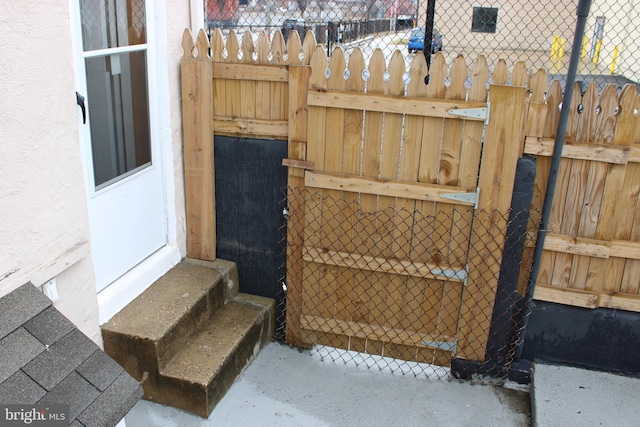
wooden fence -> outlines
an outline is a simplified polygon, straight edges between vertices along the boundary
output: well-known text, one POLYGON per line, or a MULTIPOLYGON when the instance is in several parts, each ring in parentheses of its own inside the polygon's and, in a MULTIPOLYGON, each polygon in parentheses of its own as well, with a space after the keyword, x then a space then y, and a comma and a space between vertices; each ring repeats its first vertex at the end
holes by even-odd
MULTIPOLYGON (((213 178, 213 134, 288 140, 289 187, 313 190, 345 204, 356 200, 362 212, 377 212, 391 205, 393 212, 446 212, 449 228, 460 218, 476 215, 462 242, 444 248, 435 246, 416 252, 417 245, 393 243, 398 235, 414 234, 419 224, 392 218, 393 228, 375 221, 354 226, 388 245, 374 244, 351 230, 338 239, 326 239, 332 231, 358 221, 308 198, 291 200, 287 261, 287 341, 301 346, 323 334, 332 336, 330 344, 347 346, 359 336, 352 331, 368 331, 375 340, 386 335, 390 344, 416 347, 410 351, 420 361, 420 351, 433 351, 423 336, 435 341, 454 340, 457 356, 471 360, 484 360, 499 271, 505 230, 497 230, 497 215, 509 211, 517 158, 526 152, 539 158, 534 206, 541 210, 562 89, 556 81, 549 89, 544 69, 534 75, 520 62, 510 72, 501 60, 491 73, 481 56, 470 67, 461 55, 448 68, 441 53, 435 56, 429 71, 423 56, 417 54, 407 69, 403 55, 396 51, 388 62, 378 50, 366 65, 358 48, 347 58, 337 49, 329 59, 310 33, 302 44, 296 32, 292 32, 285 46, 278 32, 271 41, 245 33, 241 45, 232 31, 226 41, 217 30, 210 41, 201 31, 195 44, 188 29, 183 37, 182 84, 188 239, 188 256, 205 259, 215 259, 215 202, 213 178), (360 269, 388 284, 384 298, 366 303, 387 307, 396 306, 411 285, 420 289, 439 289, 457 310, 445 310, 449 319, 433 330, 415 330, 397 323, 357 317, 363 301, 334 299, 324 308, 309 296, 319 292, 332 295, 353 295, 353 284, 336 281, 330 289, 316 289, 318 264, 334 269, 360 269), (468 269, 463 287, 432 273, 468 269), (452 201, 451 195, 478 193, 475 215, 472 201, 452 201), (493 230, 491 247, 486 247, 479 230, 493 230), (372 259, 378 265, 402 265, 405 270, 366 267, 372 259), (407 281, 406 266, 410 264, 416 273, 407 281), (323 219, 314 229, 309 214, 323 219), (498 262, 488 262, 488 253, 498 254, 498 262), (477 112, 486 108, 489 118, 477 112), (466 267, 459 259, 470 258, 466 267)), ((637 92, 628 87, 619 98, 612 87, 599 96, 594 86, 580 99, 579 95, 571 110, 584 112, 572 114, 551 227, 535 298, 589 307, 606 306, 638 310, 639 213, 635 214, 640 180, 636 174, 637 92)), ((444 319, 442 301, 433 305, 435 312, 421 315, 444 319)), ((410 303, 399 307, 398 319, 415 308, 410 303)))
MULTIPOLYGON (((566 136, 541 267, 534 295, 534 299, 590 308, 604 307, 640 311, 640 211, 638 207, 640 187, 640 100, 635 86, 627 85, 619 94, 616 86, 608 85, 599 95, 597 85, 591 84, 582 95, 579 86, 576 82, 566 136)), ((537 157, 537 171, 534 206, 541 209, 549 171, 561 102, 562 88, 557 80, 548 88, 545 73, 541 69, 537 83, 533 86, 530 104, 538 119, 527 131, 524 152, 537 157)))

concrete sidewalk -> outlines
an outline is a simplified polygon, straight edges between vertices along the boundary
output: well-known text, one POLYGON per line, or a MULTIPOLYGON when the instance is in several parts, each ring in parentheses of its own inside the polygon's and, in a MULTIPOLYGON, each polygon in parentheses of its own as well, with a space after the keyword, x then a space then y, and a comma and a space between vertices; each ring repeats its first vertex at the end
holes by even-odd
POLYGON ((528 392, 500 387, 473 385, 467 382, 423 379, 325 361, 309 353, 273 342, 267 345, 231 388, 207 420, 170 407, 141 400, 124 419, 129 427, 200 426, 354 426, 530 426, 530 401, 528 392))
POLYGON ((535 364, 534 368, 532 390, 532 405, 533 425, 543 427, 561 426, 566 427, 614 426, 619 427, 640 425, 640 406, 638 402, 640 395, 640 379, 625 377, 607 373, 562 366, 535 364))

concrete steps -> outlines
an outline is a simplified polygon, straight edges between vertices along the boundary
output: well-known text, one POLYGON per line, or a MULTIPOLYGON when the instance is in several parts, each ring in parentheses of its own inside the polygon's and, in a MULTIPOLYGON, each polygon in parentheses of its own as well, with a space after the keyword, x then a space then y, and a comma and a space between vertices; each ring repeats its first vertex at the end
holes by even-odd
POLYGON ((105 351, 143 385, 145 399, 162 403, 185 410, 206 418, 234 381, 237 376, 271 338, 274 330, 274 300, 238 293, 237 271, 234 263, 219 260, 212 262, 183 260, 102 327, 105 351))

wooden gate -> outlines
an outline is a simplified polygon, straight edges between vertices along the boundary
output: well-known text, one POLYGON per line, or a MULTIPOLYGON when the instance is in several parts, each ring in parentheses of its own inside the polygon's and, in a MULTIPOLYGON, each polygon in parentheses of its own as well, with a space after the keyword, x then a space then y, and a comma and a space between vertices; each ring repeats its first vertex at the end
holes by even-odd
POLYGON ((484 362, 499 275, 517 160, 522 150, 528 75, 525 65, 519 62, 510 73, 501 61, 491 74, 483 57, 479 57, 470 69, 461 55, 448 68, 441 53, 434 56, 430 71, 422 54, 415 55, 407 71, 403 55, 395 51, 388 64, 380 51, 375 51, 367 65, 359 48, 352 51, 348 61, 338 48, 329 59, 309 34, 302 45, 295 32, 288 38, 286 55, 281 34, 277 33, 270 45, 263 33, 254 47, 250 33, 245 33, 240 46, 233 31, 225 43, 219 30, 210 39, 201 31, 195 45, 188 30, 182 40, 185 54, 182 61, 185 181, 187 190, 188 256, 206 259, 215 259, 215 205, 213 197, 213 134, 288 139, 288 183, 293 196, 288 201, 286 340, 305 347, 316 343, 403 359, 448 365, 452 356, 484 362))
POLYGON ((320 344, 408 360, 448 365, 452 355, 473 360, 484 360, 505 232, 502 216, 509 210, 524 121, 526 70, 520 63, 512 75, 512 86, 506 86, 506 68, 502 63, 493 76, 494 83, 487 92, 489 69, 481 57, 470 71, 463 57, 459 56, 448 71, 442 54, 435 56, 429 73, 423 56, 417 55, 409 68, 406 88, 405 59, 397 50, 387 65, 381 51, 375 51, 367 67, 358 49, 350 55, 348 66, 341 50, 335 50, 329 61, 319 46, 312 57, 308 86, 300 85, 291 110, 298 111, 308 105, 307 131, 290 140, 289 184, 292 189, 305 188, 303 193, 289 195, 289 245, 287 271, 287 341, 299 345, 320 344), (465 87, 470 74, 471 87, 465 87))

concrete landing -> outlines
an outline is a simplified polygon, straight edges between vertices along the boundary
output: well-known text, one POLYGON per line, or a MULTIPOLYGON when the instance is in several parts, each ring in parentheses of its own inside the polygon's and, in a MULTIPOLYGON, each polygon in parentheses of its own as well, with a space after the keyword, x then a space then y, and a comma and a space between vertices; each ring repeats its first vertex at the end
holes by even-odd
POLYGON ((547 427, 559 426, 566 427, 614 426, 619 427, 640 425, 640 406, 637 401, 640 396, 640 379, 570 367, 539 364, 535 364, 534 369, 531 395, 532 401, 532 417, 534 426, 547 427))
POLYGON ((525 391, 489 386, 473 385, 468 382, 423 379, 327 361, 321 361, 318 355, 271 341, 237 380, 206 420, 183 411, 163 405, 146 401, 139 402, 125 418, 127 426, 145 427, 282 426, 355 426, 415 426, 444 427, 469 426, 530 427, 529 394, 525 391))

